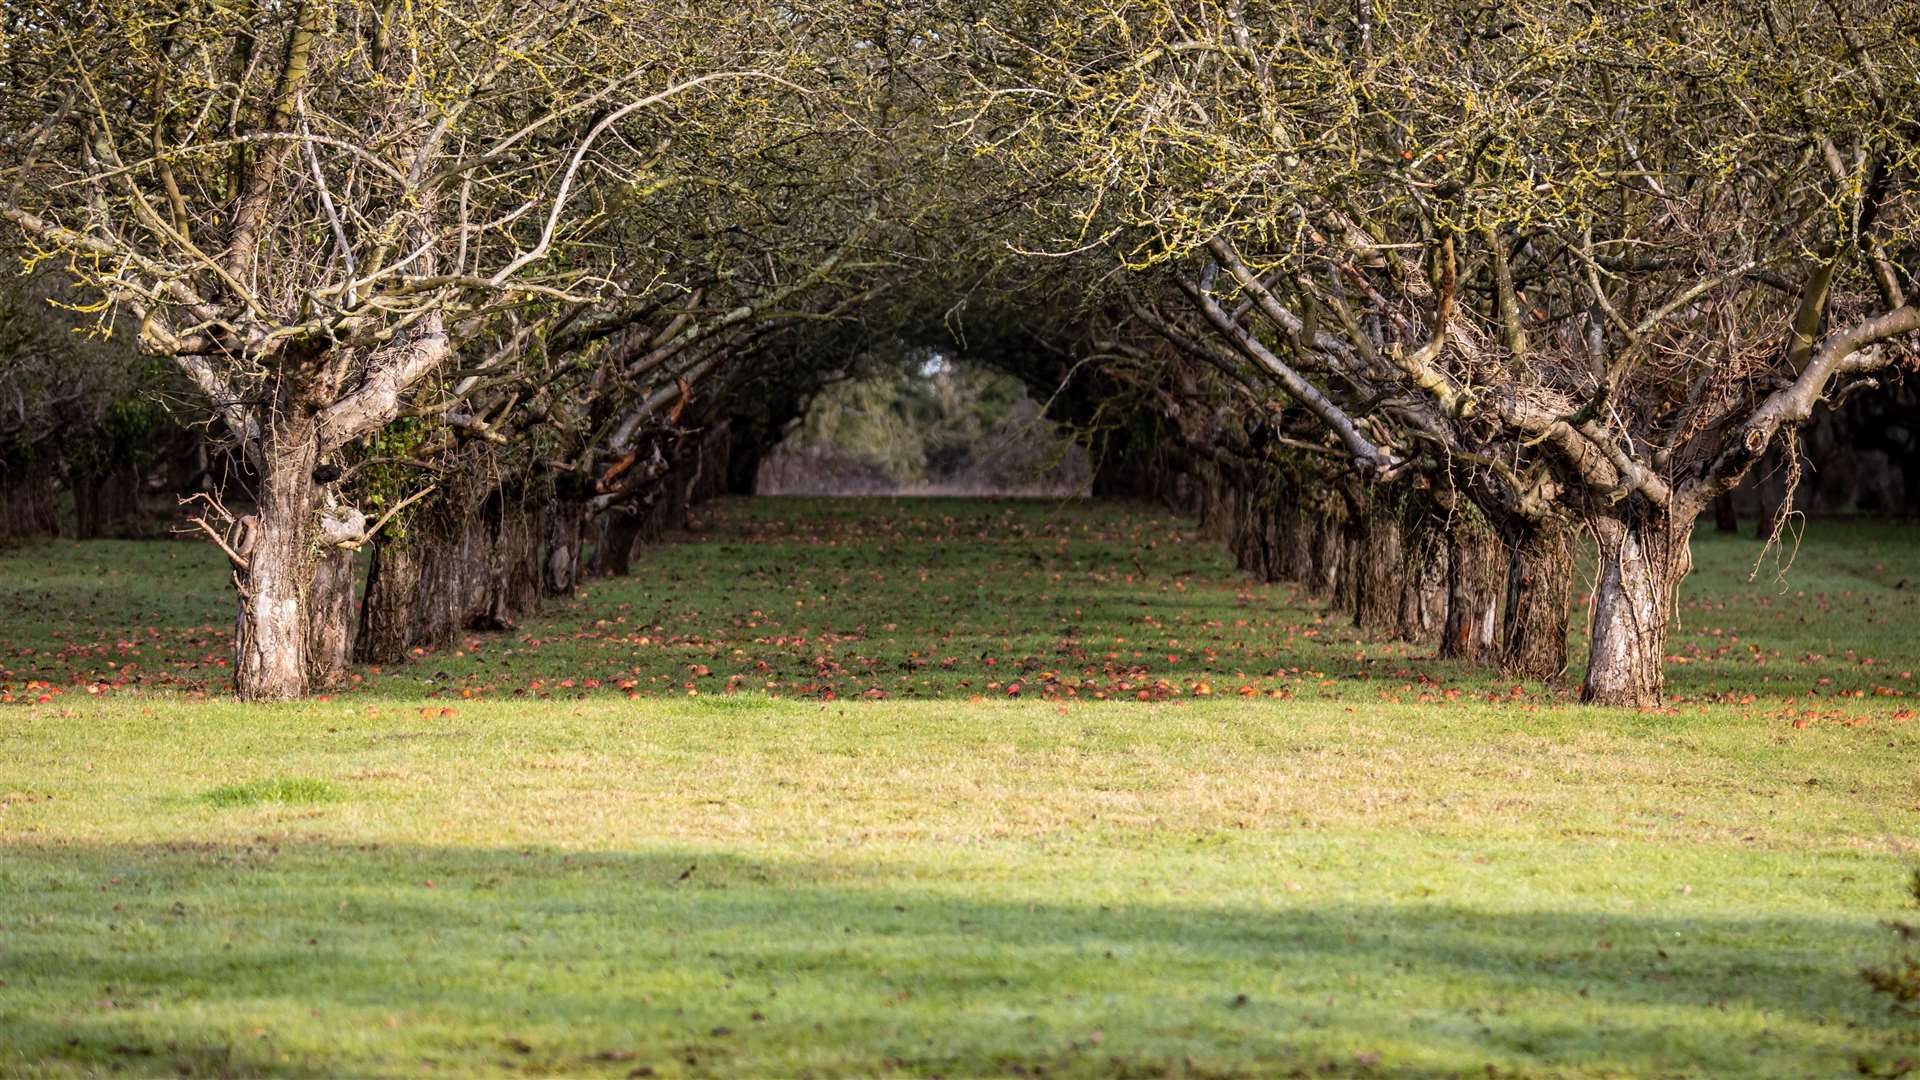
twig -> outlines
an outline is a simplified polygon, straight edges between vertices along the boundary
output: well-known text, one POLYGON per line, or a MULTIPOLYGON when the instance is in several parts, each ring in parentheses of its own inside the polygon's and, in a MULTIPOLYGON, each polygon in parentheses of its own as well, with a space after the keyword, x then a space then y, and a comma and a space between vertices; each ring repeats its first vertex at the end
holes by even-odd
MULTIPOLYGON (((330 193, 308 126, 303 95, 296 95, 295 102, 300 118, 302 141, 316 186, 319 201, 328 219, 338 249, 343 261, 345 279, 351 283, 357 275, 356 265, 352 249, 330 193)), ((350 283, 342 300, 345 306, 352 307, 357 302, 350 283)))
MULTIPOLYGON (((188 519, 191 524, 207 534, 227 555, 233 564, 241 570, 250 570, 250 565, 248 561, 231 547, 227 543, 204 519, 196 517, 188 519)), ((177 533, 183 533, 187 530, 173 530, 177 533)))
POLYGON ((184 506, 198 501, 206 503, 207 507, 222 517, 228 525, 232 525, 236 520, 233 514, 206 492, 197 492, 179 499, 178 504, 184 506))
POLYGON ((369 540, 376 536, 382 527, 399 512, 407 506, 433 492, 438 485, 430 485, 405 499, 391 508, 377 520, 375 524, 365 532, 364 536, 369 540))

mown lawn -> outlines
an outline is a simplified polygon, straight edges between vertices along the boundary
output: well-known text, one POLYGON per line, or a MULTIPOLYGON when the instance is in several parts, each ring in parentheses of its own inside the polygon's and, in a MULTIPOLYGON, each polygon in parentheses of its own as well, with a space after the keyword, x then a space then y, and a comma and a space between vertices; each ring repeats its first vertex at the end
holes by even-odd
POLYGON ((510 634, 481 636, 300 706, 243 709, 219 700, 230 615, 217 562, 192 544, 53 544, 0 554, 0 719, 0 1074, 452 1075, 1833 1076, 1920 1060, 1920 1020, 1891 1013, 1856 974, 1882 959, 1920 831, 1920 727, 1909 712, 1920 662, 1920 530, 1816 524, 1787 582, 1745 581, 1754 543, 1703 535, 1674 652, 1675 707, 1650 714, 1581 710, 1559 689, 1501 683, 1402 646, 1363 643, 1282 586, 1249 585, 1182 523, 1139 508, 1031 503, 751 500, 713 506, 697 531, 510 634))

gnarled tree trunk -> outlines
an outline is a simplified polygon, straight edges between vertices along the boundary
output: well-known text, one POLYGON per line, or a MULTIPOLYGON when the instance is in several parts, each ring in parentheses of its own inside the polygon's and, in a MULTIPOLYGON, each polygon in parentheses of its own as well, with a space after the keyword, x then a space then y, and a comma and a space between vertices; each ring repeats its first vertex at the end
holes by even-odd
POLYGON ((1498 656, 1501 637, 1501 608, 1505 592, 1508 557, 1496 534, 1479 519, 1456 521, 1447 536, 1447 601, 1445 625, 1438 650, 1439 657, 1479 664, 1492 664, 1498 656))
POLYGON ((250 701, 292 700, 306 693, 311 669, 309 659, 310 601, 315 569, 317 487, 312 477, 317 457, 316 435, 312 421, 295 415, 273 428, 263 441, 256 512, 237 536, 247 566, 238 573, 239 599, 235 638, 234 689, 239 698, 250 701))
POLYGON ((355 623, 353 606, 354 596, 354 554, 351 550, 336 549, 318 558, 315 565, 308 603, 309 615, 307 653, 309 689, 332 687, 342 682, 353 655, 355 623))
POLYGON ((1304 502, 1296 493, 1282 508, 1283 515, 1279 523, 1281 536, 1280 572, 1283 579, 1310 587, 1314 569, 1314 523, 1305 513, 1304 502))
POLYGON ((1504 531, 1509 564, 1507 573, 1499 665, 1503 674, 1553 683, 1564 677, 1568 665, 1567 642, 1575 564, 1574 545, 1570 530, 1560 520, 1514 521, 1504 531))
POLYGON ((595 572, 602 576, 625 576, 629 573, 632 553, 641 536, 646 524, 646 519, 634 511, 621 507, 613 507, 604 515, 600 524, 599 542, 596 547, 595 572))
POLYGON ((586 502, 556 494, 549 505, 544 522, 542 591, 549 596, 571 595, 577 585, 581 569, 581 556, 586 515, 586 502))
POLYGON ((1244 490, 1243 494, 1244 506, 1239 516, 1238 542, 1240 567, 1261 580, 1268 582, 1282 580, 1286 574, 1283 563, 1285 494, 1274 486, 1244 490))
POLYGON ((1404 566, 1401 524, 1397 512, 1374 504, 1366 513, 1357 552, 1351 568, 1354 579, 1354 623, 1364 634, 1381 639, 1391 639, 1399 633, 1403 582, 1407 574, 1404 566))
POLYGON ((1358 580, 1362 573, 1363 553, 1365 546, 1365 530, 1359 519, 1350 516, 1343 524, 1338 540, 1340 551, 1337 561, 1340 571, 1335 586, 1333 608, 1351 614, 1357 613, 1358 580))
POLYGON ((473 553, 479 539, 470 529, 470 508, 453 503, 430 515, 424 514, 409 525, 412 555, 417 565, 417 582, 402 654, 411 646, 432 647, 452 639, 465 625, 467 611, 473 606, 475 589, 473 567, 484 560, 473 553))
POLYGON ((411 644, 410 636, 414 625, 414 609, 421 583, 421 566, 411 538, 393 538, 382 534, 374 543, 361 611, 360 627, 355 643, 355 658, 364 663, 386 664, 404 662, 411 644))
POLYGON ((515 625, 523 615, 538 612, 543 594, 542 554, 546 500, 541 494, 524 489, 513 491, 502 490, 496 494, 500 501, 489 554, 485 622, 472 625, 495 629, 505 629, 515 625))
POLYGON ((1324 505, 1316 508, 1312 524, 1312 573, 1307 583, 1314 594, 1320 596, 1336 596, 1343 578, 1344 532, 1344 511, 1336 505, 1324 505))
POLYGON ((1448 596, 1448 556, 1446 539, 1437 519, 1427 514, 1410 514, 1401 521, 1403 560, 1400 573, 1400 592, 1398 636, 1410 642, 1436 641, 1444 629, 1448 596))
POLYGON ((528 494, 489 482, 417 518, 408 526, 420 569, 407 640, 411 646, 434 647, 445 644, 467 630, 500 630, 510 628, 523 615, 537 609, 541 593, 542 515, 528 504, 528 494))
POLYGON ((1597 547, 1598 575, 1592 626, 1592 649, 1581 698, 1584 703, 1638 707, 1656 706, 1661 702, 1664 688, 1663 669, 1669 622, 1679 583, 1691 568, 1690 539, 1695 517, 1660 513, 1635 496, 1590 520, 1597 547))

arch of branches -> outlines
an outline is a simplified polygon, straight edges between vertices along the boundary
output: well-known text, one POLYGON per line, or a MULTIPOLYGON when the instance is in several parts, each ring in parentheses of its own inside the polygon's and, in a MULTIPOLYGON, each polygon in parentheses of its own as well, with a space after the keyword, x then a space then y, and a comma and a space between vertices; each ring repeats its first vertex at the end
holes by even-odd
MULTIPOLYGON (((0 220, 25 265, 71 282, 61 318, 130 336, 194 390, 201 420, 245 465, 244 483, 195 504, 195 522, 229 557, 237 609, 235 690, 250 700, 294 697, 335 680, 351 659, 391 660, 475 626, 502 625, 591 572, 621 573, 633 548, 710 493, 748 486, 758 459, 818 390, 891 342, 948 342, 1017 376, 1098 449, 1101 490, 1165 496, 1205 518, 1254 573, 1304 581, 1375 634, 1437 641, 1442 652, 1544 680, 1565 676, 1575 535, 1590 534, 1600 555, 1585 699, 1629 706, 1658 703, 1668 618, 1698 513, 1824 404, 1877 387, 1915 362, 1920 264, 1920 26, 1869 0, 1474 5, 1445 0, 1111 0, 1085 8, 1022 0, 913 5, 844 0, 704 2, 110 3, 8 5, 0 26, 0 220), (374 550, 357 621, 351 552, 374 550)), ((6 357, 18 407, 0 423, 16 464, 54 421, 26 390, 54 384, 28 337, 6 357)))

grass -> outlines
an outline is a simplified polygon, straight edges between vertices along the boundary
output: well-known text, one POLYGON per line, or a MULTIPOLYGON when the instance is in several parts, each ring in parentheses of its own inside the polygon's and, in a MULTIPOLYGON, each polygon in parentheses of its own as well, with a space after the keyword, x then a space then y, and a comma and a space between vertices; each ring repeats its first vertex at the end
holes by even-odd
POLYGON ((207 791, 203 797, 212 805, 219 807, 249 806, 265 803, 301 804, 336 801, 341 797, 339 789, 334 785, 325 781, 308 778, 275 778, 271 779, 223 784, 207 791))
MULTIPOLYGON (((1239 693, 1372 703, 1500 694, 1536 706, 1573 700, 1571 689, 1497 684, 1482 671, 1433 660, 1429 648, 1365 641, 1290 585, 1250 583, 1236 577, 1224 552, 1177 520, 1137 507, 1032 501, 766 498, 718 503, 687 542, 664 545, 638 560, 631 578, 596 582, 507 635, 476 635, 396 669, 355 672, 349 694, 380 699, 555 699, 753 691, 777 697, 921 699, 1034 694, 1073 700, 1239 693)), ((1920 537, 1907 525, 1815 523, 1784 581, 1753 539, 1702 531, 1670 647, 1669 680, 1675 704, 1685 707, 1754 698, 1752 708, 1810 707, 1837 719, 1858 696, 1880 700, 1920 690, 1920 537)), ((121 692, 220 697, 230 680, 232 601, 218 551, 205 543, 97 541, 0 550, 0 702, 121 692)), ((1574 677, 1586 645, 1577 612, 1574 677)))
POLYGON ((1752 542, 1703 535, 1674 655, 1675 708, 1647 713, 1579 709, 1559 689, 1498 683, 1405 646, 1363 643, 1281 586, 1248 585, 1180 523, 1143 509, 1032 503, 753 500, 718 504, 695 532, 508 635, 474 638, 320 701, 263 709, 218 700, 226 605, 218 563, 189 544, 50 544, 0 556, 0 661, 17 705, 0 710, 0 1074, 444 1075, 1830 1076, 1920 1059, 1920 1026, 1877 1001, 1856 970, 1880 961, 1920 825, 1920 733, 1909 717, 1920 538, 1894 527, 1816 526, 1787 584, 1743 582, 1752 542))

